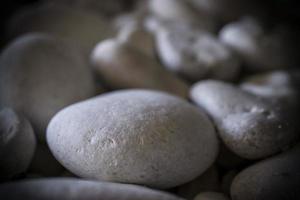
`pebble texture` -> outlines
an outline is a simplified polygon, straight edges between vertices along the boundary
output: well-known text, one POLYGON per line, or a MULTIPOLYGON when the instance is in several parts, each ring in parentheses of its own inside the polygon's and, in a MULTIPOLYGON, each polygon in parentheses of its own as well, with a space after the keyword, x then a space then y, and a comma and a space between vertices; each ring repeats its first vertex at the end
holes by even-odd
POLYGON ((31 122, 39 139, 44 141, 45 135, 45 130, 48 123, 52 116, 58 111, 64 107, 75 102, 88 98, 94 95, 95 91, 95 86, 93 80, 92 74, 80 52, 73 46, 58 39, 53 38, 49 36, 38 34, 28 34, 17 39, 6 48, 2 53, 0 59, 0 107, 7 106, 11 107, 23 113, 31 122))
POLYGON ((157 32, 156 37, 156 41, 158 54, 163 64, 169 69, 192 81, 198 81, 204 78, 211 78, 230 81, 234 80, 239 75, 240 69, 240 63, 238 58, 234 55, 232 51, 211 34, 198 29, 186 27, 176 27, 174 28, 165 28, 157 32))
POLYGON ((73 8, 69 6, 57 5, 56 4, 50 5, 45 5, 34 5, 23 9, 16 13, 12 18, 7 29, 8 38, 12 38, 29 32, 40 32, 53 35, 57 37, 61 37, 70 41, 78 46, 85 48, 89 53, 98 42, 111 36, 112 35, 112 31, 108 23, 98 15, 92 12, 88 12, 77 8, 73 8))
POLYGON ((32 159, 35 150, 36 142, 33 130, 30 123, 22 116, 18 114, 13 110, 9 108, 5 108, 0 111, 0 182, 12 178, 16 177, 22 173, 26 171, 32 159))
POLYGON ((293 149, 288 151, 281 154, 262 161, 249 167, 245 169, 240 173, 235 178, 231 187, 231 195, 233 200, 264 200, 268 199, 277 200, 296 200, 300 199, 300 181, 299 177, 300 161, 300 146, 298 145, 293 149))
POLYGON ((187 97, 189 88, 186 83, 174 75, 167 71, 152 58, 126 43, 121 42, 117 40, 106 40, 97 45, 93 52, 91 59, 92 64, 95 71, 103 82, 110 88, 114 89, 135 88, 144 88, 162 90, 183 97, 187 97))
POLYGON ((241 90, 233 85, 219 81, 207 80, 195 84, 191 90, 191 97, 195 103, 204 109, 214 120, 219 132, 219 134, 226 146, 235 153, 242 157, 250 159, 257 159, 269 156, 286 148, 295 142, 299 138, 298 131, 295 126, 294 121, 280 106, 272 104, 251 94, 241 90))
POLYGON ((83 180, 72 178, 53 178, 51 179, 28 180, 17 182, 7 183, 0 186, 0 199, 19 200, 24 200, 22 199, 31 200, 55 200, 59 199, 70 200, 87 200, 85 199, 94 200, 151 200, 184 200, 164 192, 154 190, 139 186, 123 184, 99 182, 83 180))
POLYGON ((213 164, 218 152, 218 141, 212 124, 204 113, 182 99, 161 92, 146 90, 126 90, 105 94, 68 107, 58 113, 50 122, 47 132, 47 141, 55 157, 69 170, 80 177, 117 182, 133 183, 160 188, 170 188, 187 182, 197 177, 213 164))

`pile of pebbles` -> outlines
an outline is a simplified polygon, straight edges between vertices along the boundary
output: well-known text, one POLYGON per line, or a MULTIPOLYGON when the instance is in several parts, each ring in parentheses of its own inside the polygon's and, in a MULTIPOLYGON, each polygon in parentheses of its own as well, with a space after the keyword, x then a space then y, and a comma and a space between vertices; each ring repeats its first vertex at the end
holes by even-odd
POLYGON ((300 134, 299 130, 300 88, 299 50, 292 30, 288 25, 281 23, 270 24, 261 5, 253 1, 223 0, 154 0, 130 1, 64 0, 56 1, 45 0, 19 9, 7 22, 4 38, 6 45, 2 48, 0 58, 0 199, 53 199, 80 200, 84 199, 127 200, 282 200, 300 200, 300 134))

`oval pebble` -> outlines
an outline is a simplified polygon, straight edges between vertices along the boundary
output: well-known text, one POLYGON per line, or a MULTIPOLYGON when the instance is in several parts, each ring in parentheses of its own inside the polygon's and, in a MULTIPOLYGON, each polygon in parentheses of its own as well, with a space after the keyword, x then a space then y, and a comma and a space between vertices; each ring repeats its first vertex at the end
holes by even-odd
POLYGON ((180 198, 164 192, 146 188, 140 186, 123 184, 93 181, 83 180, 72 178, 54 178, 50 179, 46 179, 28 180, 17 182, 8 183, 0 185, 0 199, 19 200, 39 200, 43 199, 48 200, 55 200, 59 199, 70 200, 83 200, 87 199, 92 200, 142 200, 184 200, 180 198))
POLYGON ((47 141, 55 157, 71 172, 81 177, 108 181, 140 184, 160 188, 170 188, 187 182, 202 174, 214 161, 218 152, 218 141, 212 124, 203 112, 182 99, 162 92, 146 90, 124 90, 106 94, 69 106, 58 113, 51 121, 47 130, 47 141))
POLYGON ((64 107, 75 102, 91 97, 95 94, 95 84, 90 70, 79 50, 73 46, 61 40, 48 36, 40 34, 28 34, 17 39, 6 48, 2 53, 0 57, 0 107, 6 106, 11 107, 24 114, 29 119, 32 124, 36 134, 40 140, 45 140, 45 130, 48 123, 52 116, 58 111, 64 107))
POLYGON ((276 156, 270 158, 259 162, 245 169, 237 175, 232 184, 231 189, 231 196, 233 200, 264 200, 268 199, 277 200, 296 200, 300 199, 300 177, 299 179, 300 173, 300 145, 298 145, 291 150, 285 152, 276 156))
POLYGON ((239 74, 240 70, 240 62, 236 55, 226 46, 219 41, 216 37, 209 33, 202 30, 197 29, 185 26, 186 27, 165 28, 157 32, 156 37, 156 44, 159 57, 166 68, 179 74, 191 81, 198 81, 205 78, 210 78, 231 81, 235 80, 239 74))
POLYGON ((278 105, 274 105, 267 101, 244 91, 230 84, 221 81, 207 80, 195 84, 192 88, 190 94, 193 101, 205 110, 214 120, 220 136, 227 147, 235 153, 244 158, 251 159, 257 159, 269 156, 287 148, 294 143, 299 138, 298 129, 295 124, 295 119, 291 117, 278 105))
POLYGON ((125 43, 112 39, 110 40, 106 40, 98 44, 94 50, 91 59, 92 65, 95 71, 103 82, 108 87, 112 89, 141 88, 155 89, 169 92, 182 97, 188 97, 188 84, 167 71, 152 58, 141 52, 137 49, 125 43))
POLYGON ((9 108, 5 108, 0 111, 0 182, 4 180, 8 180, 14 178, 23 173, 27 170, 31 161, 32 160, 36 145, 36 141, 32 127, 29 121, 21 115, 17 113, 13 110, 9 108))
POLYGON ((27 7, 17 12, 8 23, 7 34, 10 39, 23 34, 31 32, 39 32, 54 35, 54 36, 63 38, 83 48, 89 53, 98 42, 107 38, 113 34, 112 29, 106 21, 98 15, 92 12, 89 12, 81 9, 68 6, 53 4, 40 4, 27 7))

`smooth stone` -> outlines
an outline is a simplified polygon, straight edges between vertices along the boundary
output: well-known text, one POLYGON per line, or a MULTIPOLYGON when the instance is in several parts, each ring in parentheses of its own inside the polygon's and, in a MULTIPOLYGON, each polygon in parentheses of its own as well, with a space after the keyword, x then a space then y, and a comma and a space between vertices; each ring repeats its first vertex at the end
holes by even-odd
POLYGON ((53 178, 51 179, 47 179, 27 180, 16 182, 8 183, 0 185, 0 198, 12 200, 21 200, 25 199, 30 200, 39 200, 43 199, 48 200, 55 200, 59 199, 70 200, 83 200, 87 199, 92 200, 142 200, 184 200, 180 198, 165 192, 155 190, 139 186, 133 185, 114 183, 93 181, 83 180, 72 178, 53 178))
POLYGON ((62 165, 56 160, 49 149, 48 145, 42 144, 38 144, 34 155, 31 163, 28 170, 30 174, 38 174, 44 177, 53 177, 58 176, 63 173, 64 169, 62 165))
POLYGON ((177 192, 178 195, 189 200, 191 200, 195 198, 195 196, 201 192, 214 191, 219 191, 220 189, 219 173, 217 168, 216 166, 212 166, 197 178, 185 184, 178 187, 177 192))
POLYGON ((160 29, 156 34, 156 41, 157 51, 162 63, 163 63, 166 68, 179 74, 191 81, 198 81, 205 78, 219 79, 221 80, 232 81, 236 79, 240 71, 240 62, 238 58, 228 47, 221 43, 218 38, 209 33, 202 30, 186 26, 184 27, 180 27, 160 29))
POLYGON ((147 90, 124 90, 105 94, 70 106, 59 112, 51 121, 47 130, 47 142, 55 157, 70 171, 80 177, 107 181, 140 184, 157 188, 171 188, 190 181, 200 175, 212 165, 218 153, 218 142, 213 125, 203 112, 183 99, 162 92, 147 90))
POLYGON ((17 12, 8 23, 7 34, 10 39, 29 32, 39 32, 48 34, 68 40, 75 45, 83 48, 88 53, 92 50, 95 45, 102 40, 109 38, 113 33, 112 29, 107 21, 97 14, 80 9, 68 6, 53 4, 40 4, 36 5, 31 5, 30 7, 26 7, 17 12))
POLYGON ((66 106, 78 101, 91 97, 95 94, 95 85, 92 74, 85 59, 76 47, 61 40, 46 35, 38 34, 29 34, 18 38, 3 51, 0 57, 0 107, 11 107, 24 114, 29 119, 32 124, 36 134, 42 142, 45 138, 45 132, 49 121, 54 114, 66 106))
POLYGON ((131 46, 126 43, 111 39, 99 43, 92 53, 91 60, 92 65, 96 73, 107 87, 114 89, 139 88, 155 89, 165 91, 183 97, 187 98, 189 87, 185 82, 166 70, 156 62, 156 60, 150 57, 131 46))
POLYGON ((268 199, 277 200, 281 200, 285 199, 292 200, 296 200, 300 199, 300 181, 299 177, 300 161, 300 147, 298 144, 294 149, 290 150, 278 155, 259 162, 247 168, 238 174, 234 180, 231 187, 231 194, 232 200, 264 200, 268 199))
POLYGON ((17 113, 13 110, 9 108, 5 108, 0 111, 0 182, 16 177, 22 173, 26 172, 31 161, 35 150, 36 141, 32 127, 29 121, 21 115, 17 113))
POLYGON ((240 85, 242 89, 258 96, 268 99, 268 100, 278 102, 284 105, 284 106, 291 107, 291 109, 295 109, 295 106, 299 108, 300 88, 300 70, 293 70, 287 71, 277 70, 274 71, 258 74, 253 75, 245 79, 240 85))
POLYGON ((257 159, 267 157, 286 149, 297 141, 299 137, 298 128, 295 124, 295 119, 293 115, 292 117, 279 105, 275 105, 269 102, 228 83, 212 80, 208 80, 199 82, 192 87, 190 94, 192 100, 207 112, 214 121, 217 127, 220 136, 226 146, 232 151, 243 158, 250 159, 257 159))
POLYGON ((213 192, 203 192, 205 193, 201 193, 197 195, 194 199, 195 200, 230 200, 229 197, 228 197, 225 195, 221 193, 213 192))
POLYGON ((287 29, 278 27, 271 30, 268 30, 261 25, 261 23, 253 18, 244 18, 240 20, 228 24, 223 27, 219 34, 220 40, 226 44, 239 54, 247 65, 247 69, 250 71, 265 71, 270 70, 285 69, 290 67, 294 67, 296 63, 295 61, 297 57, 293 51, 293 45, 287 29))

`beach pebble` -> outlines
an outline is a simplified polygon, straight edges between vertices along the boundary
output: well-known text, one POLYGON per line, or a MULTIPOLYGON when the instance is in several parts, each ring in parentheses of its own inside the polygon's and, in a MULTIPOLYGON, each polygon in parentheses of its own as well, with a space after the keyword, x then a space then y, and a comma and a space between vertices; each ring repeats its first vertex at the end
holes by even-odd
POLYGON ((29 119, 32 124, 36 134, 41 141, 45 138, 45 130, 48 123, 52 116, 58 111, 68 105, 73 103, 90 97, 95 94, 95 86, 91 71, 86 61, 77 48, 61 40, 48 36, 40 34, 29 34, 18 38, 7 47, 2 53, 0 59, 0 107, 6 106, 11 107, 24 114, 29 119))
POLYGON ((183 97, 187 97, 188 95, 189 85, 166 70, 161 66, 152 58, 141 52, 137 49, 126 43, 121 42, 117 40, 110 39, 102 42, 95 48, 91 57, 91 63, 96 73, 107 87, 113 89, 136 88, 144 88, 162 90, 183 97))
POLYGON ((281 200, 285 199, 290 200, 296 200, 300 199, 300 181, 299 177, 300 161, 300 146, 298 145, 293 149, 285 152, 281 154, 259 162, 247 168, 238 174, 233 181, 231 188, 231 196, 233 200, 264 200, 268 199, 277 200, 281 200))
POLYGON ((282 69, 290 67, 294 67, 296 57, 293 56, 294 53, 292 49, 291 39, 288 32, 286 28, 282 28, 276 27, 270 30, 266 29, 262 24, 262 23, 253 18, 247 17, 238 21, 230 23, 223 27, 220 33, 220 39, 226 44, 238 53, 243 59, 246 64, 249 71, 264 71, 271 70, 282 69))
POLYGON ((230 200, 229 197, 228 197, 225 195, 221 193, 213 192, 203 192, 205 193, 201 193, 197 195, 194 199, 195 200, 230 200))
POLYGON ((219 173, 217 168, 216 166, 212 166, 201 175, 195 179, 183 185, 182 185, 177 188, 177 194, 180 196, 190 200, 194 199, 196 195, 200 193, 200 192, 215 191, 219 191, 220 189, 219 173))
POLYGON ((59 112, 51 121, 47 130, 47 141, 55 157, 69 170, 80 177, 116 182, 132 183, 160 188, 171 188, 190 181, 200 175, 213 164, 218 152, 218 143, 214 128, 211 122, 201 110, 182 99, 162 92, 147 90, 124 90, 105 94, 70 106, 59 112))
POLYGON ((222 178, 221 184, 222 192, 224 192, 224 194, 230 195, 230 188, 233 181, 233 180, 238 173, 238 170, 231 170, 227 172, 222 178))
POLYGON ((0 111, 0 182, 6 180, 17 177, 19 175, 26 172, 31 161, 35 150, 36 141, 32 127, 28 120, 21 115, 17 113, 13 110, 9 108, 5 108, 0 111))
POLYGON ((191 81, 198 81, 205 78, 210 78, 231 81, 235 79, 239 75, 240 69, 240 63, 238 57, 226 46, 219 41, 218 38, 207 32, 197 29, 186 27, 179 28, 170 28, 160 29, 156 35, 156 41, 157 51, 160 58, 165 67, 172 71, 181 75, 191 81))
POLYGON ((61 37, 84 49, 88 54, 98 42, 113 35, 112 29, 107 21, 94 13, 64 5, 51 4, 38 4, 23 8, 14 15, 13 16, 8 25, 7 34, 9 38, 13 38, 22 34, 30 32, 40 32, 53 35, 57 37, 61 37))
POLYGON ((192 88, 190 94, 192 100, 206 111, 214 121, 217 127, 220 136, 227 147, 232 151, 243 158, 252 159, 257 159, 269 156, 287 148, 299 138, 298 130, 295 125, 295 119, 283 110, 279 105, 275 105, 265 100, 244 91, 230 84, 224 82, 212 80, 207 80, 195 84, 192 88))
POLYGON ((92 200, 98 200, 102 199, 109 200, 177 200, 184 200, 180 198, 164 192, 151 189, 140 186, 116 183, 100 182, 76 179, 74 178, 54 178, 48 179, 25 180, 17 182, 7 183, 0 186, 0 199, 18 200, 22 199, 31 200, 39 200, 43 199, 52 200, 62 199, 67 200, 83 200, 87 199, 92 200))

